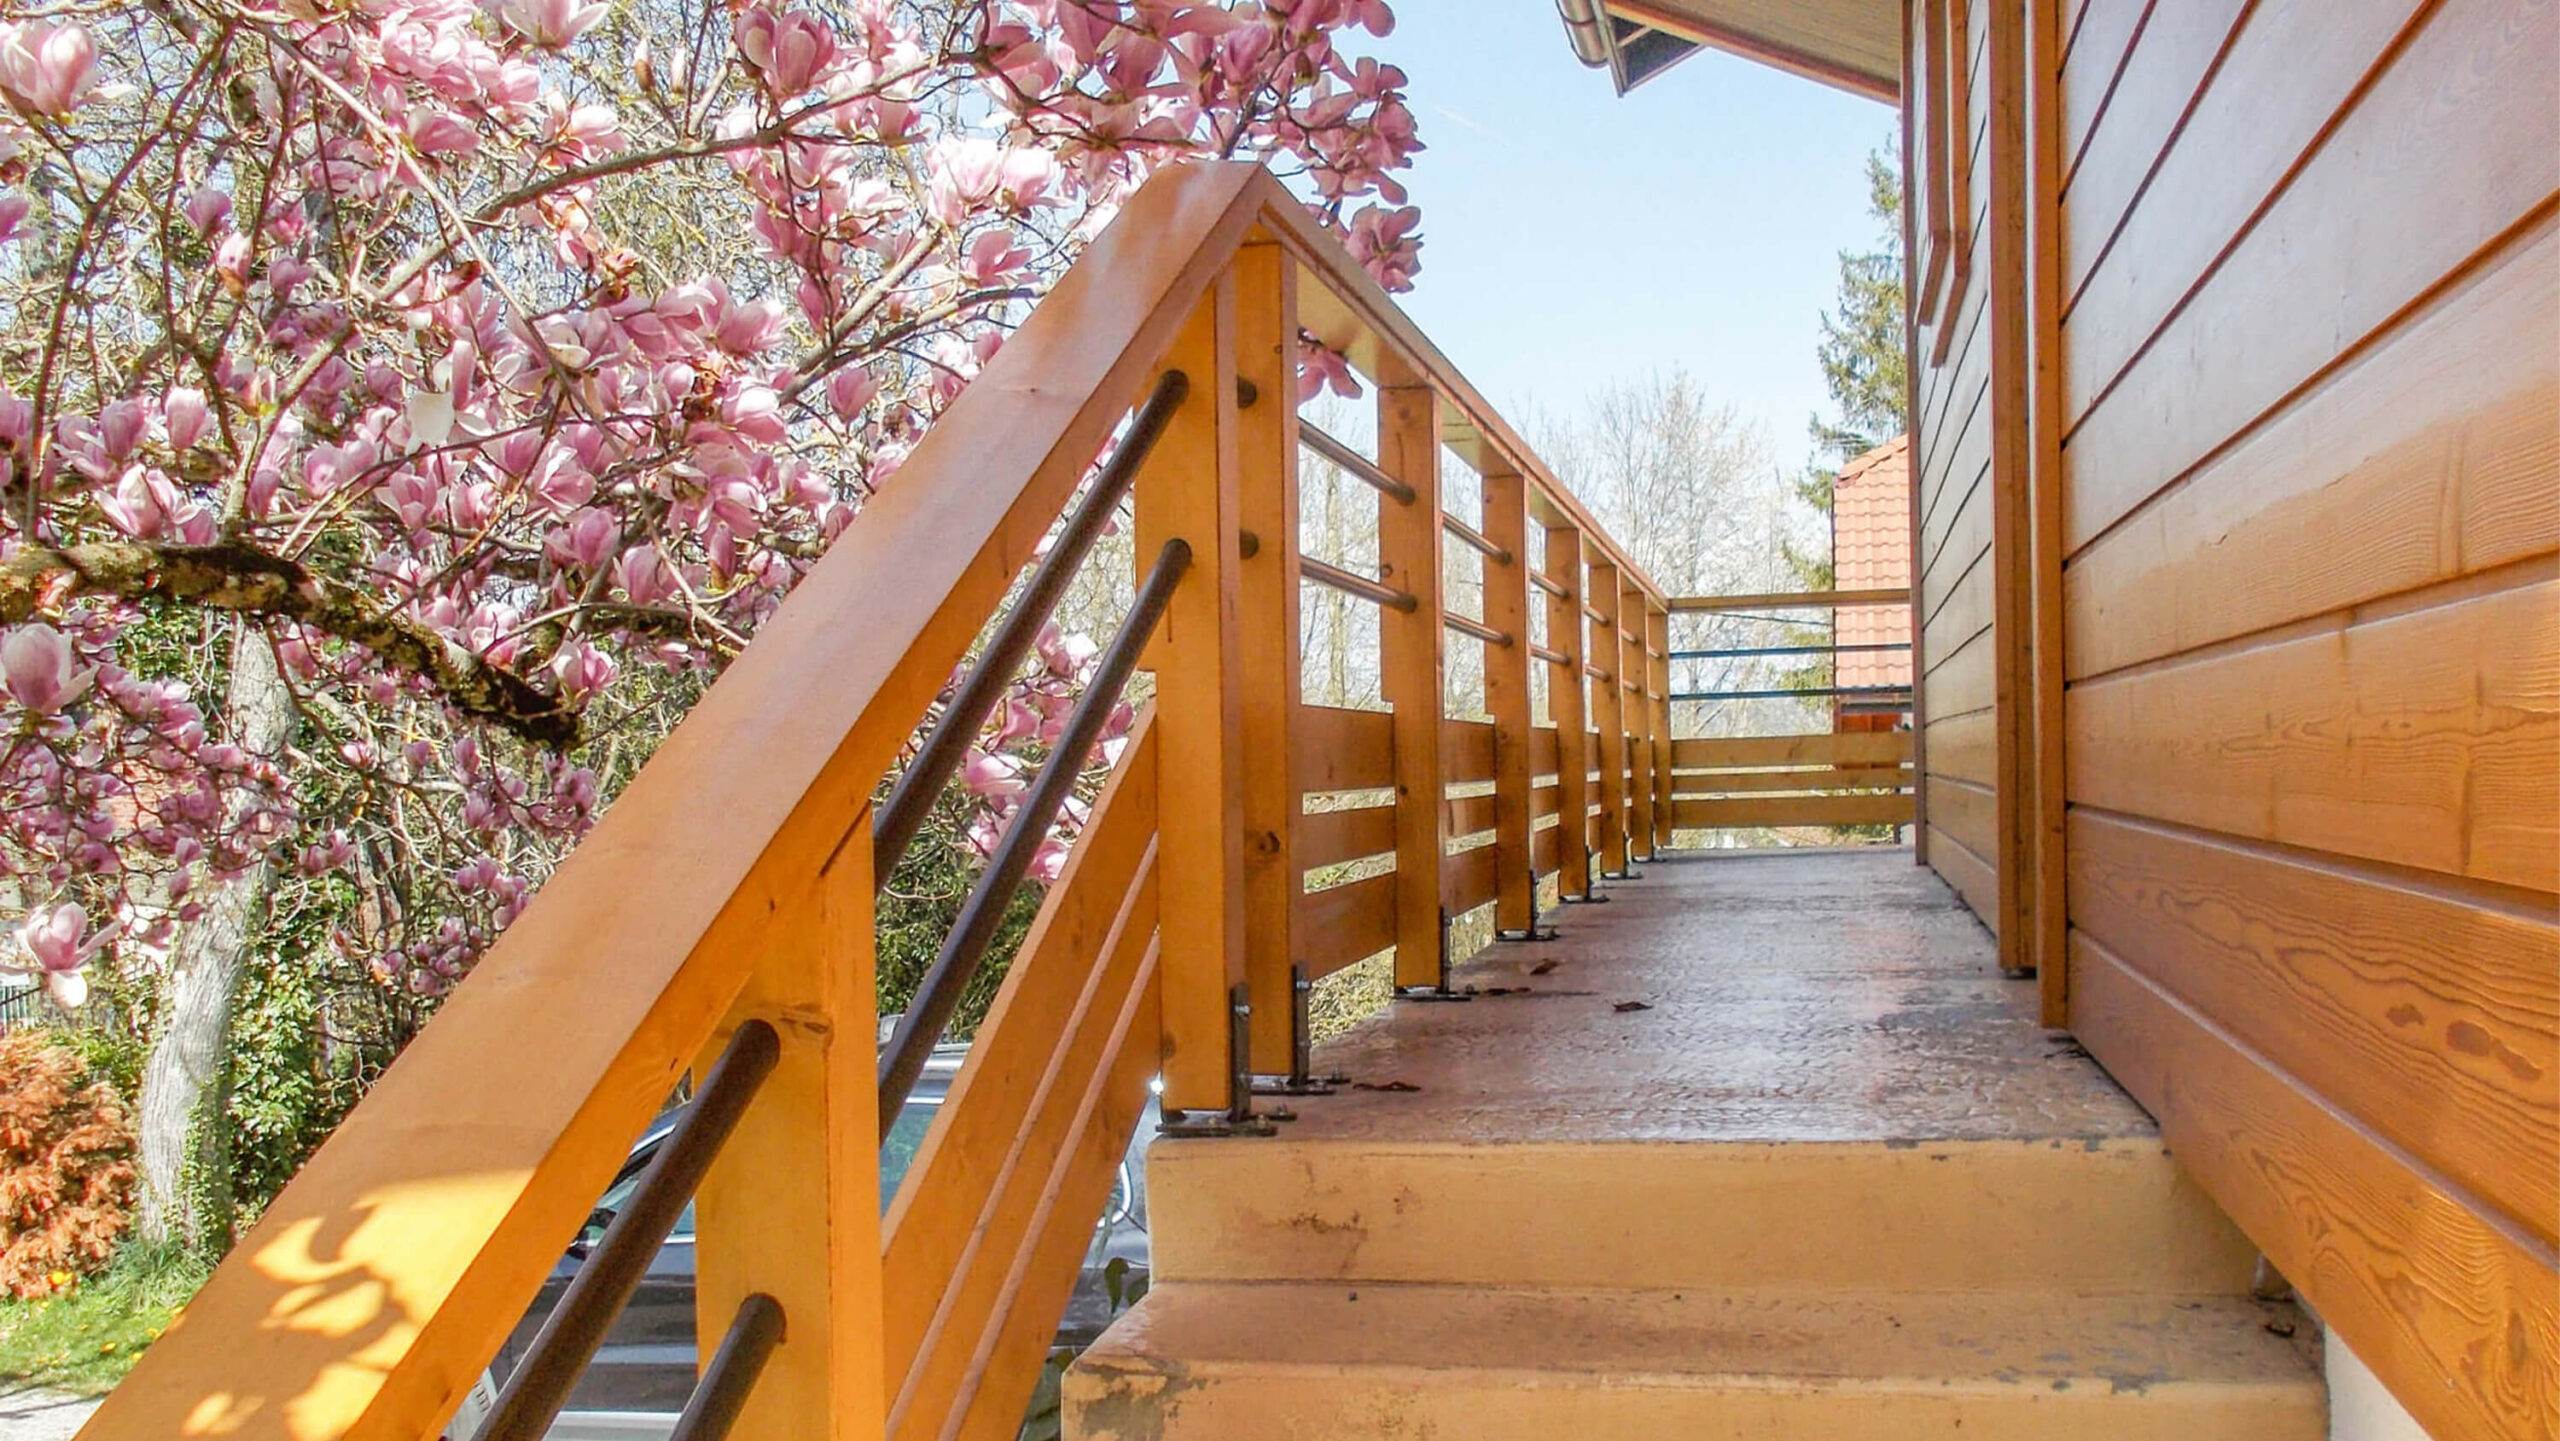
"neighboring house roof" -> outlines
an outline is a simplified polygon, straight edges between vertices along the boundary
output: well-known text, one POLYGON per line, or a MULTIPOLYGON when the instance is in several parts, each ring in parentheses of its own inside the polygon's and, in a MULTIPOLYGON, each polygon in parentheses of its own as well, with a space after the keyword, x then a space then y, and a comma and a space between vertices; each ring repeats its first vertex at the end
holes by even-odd
MULTIPOLYGON (((1912 584, 1911 487, 1907 437, 1899 437, 1848 461, 1835 477, 1832 515, 1834 584, 1839 589, 1906 589, 1912 584)), ((1907 643, 1911 635, 1910 609, 1907 605, 1844 607, 1837 614, 1836 641, 1843 645, 1907 643)), ((1846 653, 1837 660, 1838 684, 1844 687, 1907 687, 1912 683, 1909 651, 1846 653)))
POLYGON ((1901 0, 1556 0, 1576 54, 1586 65, 1608 68, 1621 95, 1701 47, 1720 49, 1878 101, 1897 104, 1900 94, 1901 0))

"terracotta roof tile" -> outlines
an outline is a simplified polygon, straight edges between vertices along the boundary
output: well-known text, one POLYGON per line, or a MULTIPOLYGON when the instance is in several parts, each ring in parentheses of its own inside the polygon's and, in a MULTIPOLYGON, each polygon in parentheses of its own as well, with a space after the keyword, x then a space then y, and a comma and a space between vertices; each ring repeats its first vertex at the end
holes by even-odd
MULTIPOLYGON (((1910 486, 1907 437, 1898 437, 1845 463, 1835 481, 1832 518, 1835 585, 1841 589, 1907 588, 1911 583, 1910 486)), ((1908 642, 1911 616, 1907 605, 1844 608, 1838 612, 1837 639, 1843 645, 1908 642)), ((1841 686, 1906 686, 1910 684, 1909 652, 1873 652, 1840 657, 1837 670, 1841 686)))

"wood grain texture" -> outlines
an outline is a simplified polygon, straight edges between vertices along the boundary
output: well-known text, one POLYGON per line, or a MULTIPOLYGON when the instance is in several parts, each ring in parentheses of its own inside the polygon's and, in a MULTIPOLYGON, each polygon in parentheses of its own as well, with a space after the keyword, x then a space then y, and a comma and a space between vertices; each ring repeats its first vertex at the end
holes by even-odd
POLYGON ((1907 789, 1913 781, 1913 772, 1905 765, 1854 766, 1694 773, 1679 773, 1674 796, 1697 796, 1756 793, 1843 790, 1865 791, 1907 789))
POLYGON ((1441 756, 1443 781, 1449 784, 1490 781, 1495 779, 1494 746, 1494 727, 1486 722, 1458 719, 1444 719, 1441 724, 1441 756))
POLYGON ((1987 787, 1993 783, 1995 758, 1993 751, 1990 719, 1986 711, 1931 722, 1925 739, 1926 775, 1952 777, 1987 787))
POLYGON ((2073 801, 2232 834, 2541 890, 2560 890, 2560 581, 2545 575, 2531 583, 2357 622, 2332 624, 2296 638, 2076 686, 2069 696, 2070 787, 2073 801))
POLYGON ((2070 821, 2073 922, 2113 954, 2335 1105, 2499 1208, 2547 1244, 2560 1238, 2560 908, 2502 893, 2468 894, 2415 883, 2402 873, 2344 867, 2303 855, 2132 822, 2081 808, 2070 821))
POLYGON ((1443 861, 1441 887, 1443 903, 1453 917, 1495 900, 1498 891, 1500 872, 1498 846, 1481 845, 1453 853, 1443 861))
POLYGON ((1298 428, 1294 411, 1276 399, 1292 391, 1297 354, 1296 267, 1275 243, 1243 246, 1235 261, 1238 295, 1237 374, 1258 399, 1239 410, 1240 455, 1239 524, 1260 539, 1254 556, 1241 559, 1238 590, 1241 657, 1245 891, 1247 913, 1245 975, 1251 1006, 1250 1048, 1257 1073, 1284 1073, 1292 1057, 1292 898, 1300 890, 1303 865, 1292 854, 1296 818, 1303 808, 1288 735, 1302 698, 1298 563, 1298 428))
POLYGON ((1392 721, 1388 712, 1302 704, 1296 712, 1290 733, 1294 774, 1299 790, 1308 794, 1389 788, 1394 782, 1392 721))
POLYGON ((2077 420, 2083 405, 2271 195, 2407 24, 2436 0, 2403 0, 2347 7, 2310 0, 2257 0, 2208 86, 2195 96, 2185 123, 2147 167, 2142 198, 2122 215, 2105 216, 2104 240, 2073 241, 2084 267, 2065 294, 2068 305, 2093 307, 2083 321, 2113 333, 2091 349, 2111 361, 2108 375, 2085 379, 2064 419, 2077 420), (2120 266, 2100 261, 2098 245, 2124 257, 2120 266))
POLYGON ((1971 556, 1944 591, 1931 598, 1934 609, 1924 628, 1924 639, 1931 654, 1951 656, 1995 625, 1997 563, 1986 543, 1971 556))
MULTIPOLYGON (((1435 985, 1439 982, 1441 921, 1436 875, 1446 848, 1442 799, 1452 769, 1443 752, 1454 725, 1443 717, 1447 667, 1440 584, 1444 571, 1438 395, 1426 385, 1381 386, 1375 394, 1379 467, 1413 489, 1410 505, 1381 497, 1378 520, 1380 579, 1419 598, 1412 613, 1381 613, 1381 687, 1392 708, 1399 872, 1432 881, 1400 887, 1397 898, 1397 985, 1435 985)), ((1485 740, 1472 775, 1489 779, 1491 770, 1490 727, 1482 727, 1485 740)))
MULTIPOLYGON (((2235 40, 2255 0, 2160 0, 2151 22, 2142 27, 2112 84, 2103 113, 2070 163, 2059 236, 2062 296, 2076 293, 2191 109, 2201 100, 2211 72, 2235 40)), ((2075 65, 2064 66, 2062 105, 2066 117, 2087 98, 2076 92, 2093 79, 2075 65)))
MULTIPOLYGON (((2078 453, 2066 522, 2068 544, 2078 549, 2427 293, 2560 192, 2560 147, 2525 140, 2560 132, 2560 87, 2549 82, 2560 53, 2560 16, 2546 0, 2447 0, 2266 211, 2077 423, 2069 443, 2078 453)), ((2084 303, 2066 326, 2068 404, 2080 410, 2083 384, 2109 373, 2110 355, 2095 313, 2084 303)))
POLYGON ((2100 947, 2083 931, 2072 936, 2074 1029, 2079 1039, 2157 1119, 2168 1146, 2335 1331, 2384 1378, 2432 1435, 2449 1441, 2501 1441, 2550 1437, 2560 1401, 2560 1281, 2551 1249, 2484 1215, 2442 1180, 2314 1096, 2100 947))
POLYGON ((1940 776, 1931 778, 1931 823, 1987 865, 1998 845, 1996 800, 1992 788, 1940 776))
POLYGON ((1493 718, 1498 844, 1503 848, 1497 930, 1520 932, 1532 927, 1535 905, 1529 846, 1532 822, 1531 792, 1536 766, 1533 706, 1527 497, 1525 483, 1518 474, 1496 471, 1482 477, 1482 516, 1486 538, 1510 556, 1509 563, 1486 562, 1484 615, 1489 624, 1514 636, 1515 645, 1485 650, 1486 708, 1493 718))
MULTIPOLYGON (((1998 920, 1998 879, 1990 864, 1933 822, 1930 827, 1932 841, 1927 864, 1954 889, 1967 908, 1996 935, 1998 920)), ((1946 798, 1943 789, 1932 787, 1929 794, 1932 810, 1946 798)))
POLYGON ((1304 869, 1310 871, 1395 850, 1394 807, 1372 806, 1305 813, 1297 820, 1297 858, 1304 869))
POLYGON ((2153 0, 2090 0, 2080 15, 2063 62, 2060 86, 2062 142, 2067 163, 2076 167, 2099 129, 2105 112, 2112 107, 2120 76, 2135 57, 2137 37, 2141 35, 2154 8, 2153 0))
POLYGON ((1934 652, 1924 683, 1932 695, 1932 712, 1944 718, 1992 710, 1996 697, 1997 676, 1993 634, 1988 629, 1952 651, 1934 652))
POLYGON ((1444 802, 1446 832, 1453 843, 1496 829, 1500 810, 1499 800, 1496 795, 1488 793, 1449 798, 1444 802))
POLYGON ((1297 930, 1301 940, 1301 961, 1311 977, 1321 977, 1397 945, 1397 873, 1390 872, 1302 895, 1297 902, 1297 930))
POLYGON ((2560 549, 2560 346, 2560 235, 2548 224, 2468 284, 2412 318, 2391 337, 2082 552, 2066 573, 2067 653, 2075 680, 2560 549))

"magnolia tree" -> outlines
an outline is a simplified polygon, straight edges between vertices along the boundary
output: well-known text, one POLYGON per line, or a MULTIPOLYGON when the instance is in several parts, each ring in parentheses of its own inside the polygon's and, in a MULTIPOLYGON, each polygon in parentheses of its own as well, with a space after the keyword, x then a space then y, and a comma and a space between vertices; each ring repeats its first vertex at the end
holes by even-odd
MULTIPOLYGON (((1392 23, 1381 0, 293 0, 71 1, 0 25, 0 682, 0 884, 24 919, 10 964, 76 1005, 96 956, 153 954, 182 994, 162 1002, 179 1034, 145 1073, 146 1150, 156 1081, 192 1100, 207 1067, 199 1016, 218 1015, 274 885, 343 886, 333 940, 390 988, 432 998, 457 979, 594 818, 605 795, 861 509, 1045 286, 1155 168, 1204 154, 1271 162, 1388 286, 1408 285, 1418 242, 1396 173, 1418 149, 1398 70, 1338 50, 1345 32, 1392 23)), ((1091 648, 1053 634, 967 772, 998 822, 1022 752, 1053 738, 1091 648)))

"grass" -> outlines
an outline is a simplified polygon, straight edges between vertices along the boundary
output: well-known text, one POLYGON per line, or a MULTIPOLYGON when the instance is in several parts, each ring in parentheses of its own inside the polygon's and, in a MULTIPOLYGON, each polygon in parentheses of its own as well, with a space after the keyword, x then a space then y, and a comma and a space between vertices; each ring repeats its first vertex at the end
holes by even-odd
POLYGON ((37 1386, 80 1394, 101 1394, 119 1381, 206 1277, 204 1265, 175 1249, 160 1251, 129 1244, 103 1273, 77 1281, 52 1297, 36 1300, 0 1299, 0 1387, 37 1386))

